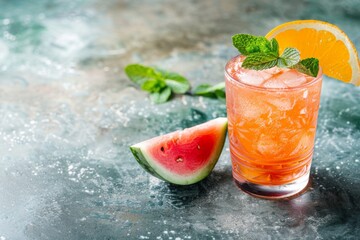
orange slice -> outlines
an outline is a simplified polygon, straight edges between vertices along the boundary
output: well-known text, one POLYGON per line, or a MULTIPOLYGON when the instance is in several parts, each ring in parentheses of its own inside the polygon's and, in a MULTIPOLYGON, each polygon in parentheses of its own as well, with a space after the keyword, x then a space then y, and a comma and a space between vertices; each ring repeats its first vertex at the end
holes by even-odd
POLYGON ((315 20, 299 20, 295 21, 289 22, 280 25, 271 30, 266 36, 267 39, 275 38, 279 43, 281 53, 286 47, 293 47, 298 49, 301 55, 301 59, 312 57, 318 58, 324 73, 330 77, 359 86, 360 84, 360 65, 357 52, 354 45, 345 33, 336 26, 326 22, 315 20))

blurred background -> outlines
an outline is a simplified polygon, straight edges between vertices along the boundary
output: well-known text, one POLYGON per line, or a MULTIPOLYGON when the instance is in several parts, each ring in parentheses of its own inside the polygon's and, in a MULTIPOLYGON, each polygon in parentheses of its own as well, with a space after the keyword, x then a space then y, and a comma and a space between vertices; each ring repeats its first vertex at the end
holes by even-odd
POLYGON ((360 179, 356 170, 359 166, 360 150, 360 91, 355 87, 327 78, 324 83, 312 176, 314 183, 308 192, 297 199, 287 202, 272 202, 252 198, 238 191, 232 183, 228 146, 226 146, 217 166, 209 178, 199 184, 184 188, 177 188, 150 177, 137 165, 128 149, 129 145, 154 136, 197 124, 226 114, 224 103, 214 100, 188 96, 178 97, 166 104, 154 105, 148 100, 147 95, 128 80, 123 71, 124 66, 131 63, 153 65, 180 73, 188 78, 193 86, 203 83, 217 83, 223 81, 223 67, 228 59, 238 53, 231 44, 231 36, 236 33, 264 35, 272 28, 284 22, 297 19, 315 19, 327 21, 337 25, 346 32, 360 50, 360 0, 272 0, 188 0, 184 1, 168 0, 52 0, 0 0, 0 240, 17 239, 239 239, 318 239, 354 239, 360 235, 360 187, 360 179))
MULTIPOLYGON (((77 86, 68 79, 77 74, 85 74, 88 81, 76 81, 84 85, 77 88, 83 88, 94 83, 98 85, 114 84, 112 87, 122 90, 129 84, 122 71, 125 65, 134 62, 164 66, 188 75, 192 71, 206 67, 213 58, 198 62, 204 55, 233 55, 237 52, 231 48, 230 36, 240 32, 264 35, 271 29, 281 23, 297 19, 317 19, 332 22, 345 31, 358 47, 360 39, 357 29, 360 21, 359 0, 327 1, 309 0, 289 1, 273 0, 275 1, 258 0, 254 1, 240 0, 173 1, 167 0, 141 1, 137 0, 129 1, 112 0, 108 1, 84 0, 76 0, 72 1, 60 0, 13 1, 1 0, 0 47, 1 74, 21 76, 24 72, 28 77, 18 81, 28 82, 30 78, 37 78, 33 83, 50 79, 62 79, 62 86, 66 81, 69 88, 77 86), (182 60, 187 57, 196 59, 182 60), (104 76, 108 79, 105 84, 104 76), (191 65, 188 60, 194 61, 191 65)), ((223 78, 220 70, 216 76, 202 76, 214 82, 223 78)), ((221 70, 223 62, 211 65, 221 70)), ((196 76, 194 81, 199 80, 196 76)))

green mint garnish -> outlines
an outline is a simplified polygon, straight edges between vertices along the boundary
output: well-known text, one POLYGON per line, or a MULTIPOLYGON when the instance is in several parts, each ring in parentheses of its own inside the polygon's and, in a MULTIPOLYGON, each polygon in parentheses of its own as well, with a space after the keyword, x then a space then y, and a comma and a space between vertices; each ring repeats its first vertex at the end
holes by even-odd
POLYGON ((176 73, 167 71, 138 64, 131 64, 126 66, 124 70, 129 79, 141 87, 141 89, 145 91, 150 92, 150 99, 155 103, 163 103, 169 100, 169 99, 173 93, 178 94, 182 94, 186 92, 190 89, 190 84, 186 78, 176 73))
POLYGON ((277 65, 278 60, 278 56, 270 52, 271 53, 267 53, 257 52, 258 53, 254 53, 247 56, 242 64, 242 67, 248 69, 259 70, 271 68, 277 65))
POLYGON ((152 92, 150 95, 150 97, 151 101, 158 104, 166 102, 170 98, 171 94, 171 88, 167 87, 166 87, 159 92, 152 92))
POLYGON ((274 38, 270 40, 271 50, 271 52, 277 55, 278 57, 279 53, 279 46, 277 40, 274 38))
POLYGON ((173 92, 177 94, 182 94, 189 90, 190 86, 189 81, 184 77, 178 74, 179 73, 165 71, 160 69, 157 69, 158 72, 162 74, 162 75, 165 80, 165 84, 169 87, 170 87, 173 92))
POLYGON ((286 48, 283 53, 278 59, 277 67, 278 66, 283 68, 290 67, 291 67, 298 63, 300 60, 300 53, 297 49, 293 48, 286 48))
POLYGON ((193 92, 194 95, 202 96, 212 98, 216 98, 222 100, 226 99, 225 98, 225 84, 226 83, 222 82, 215 85, 206 84, 202 84, 196 87, 194 91, 193 92))
POLYGON ((125 67, 125 72, 130 79, 131 80, 135 83, 139 85, 141 85, 146 81, 150 79, 155 79, 157 78, 157 74, 156 74, 154 69, 149 67, 138 64, 132 64, 125 67))
POLYGON ((155 79, 157 78, 153 79, 145 80, 141 85, 141 89, 145 91, 152 92, 159 92, 163 90, 166 86, 165 82, 159 79, 155 79))
POLYGON ((184 94, 186 93, 191 95, 200 96, 219 99, 225 101, 225 84, 224 82, 214 85, 206 84, 202 84, 196 87, 192 93, 187 92, 190 88, 189 81, 184 77, 177 73, 167 71, 138 64, 131 64, 126 66, 124 70, 129 79, 141 87, 141 89, 150 93, 150 98, 152 102, 157 103, 163 103, 169 100, 173 93, 176 94, 184 94))
POLYGON ((242 55, 245 55, 246 57, 242 65, 243 68, 256 70, 260 70, 267 69, 277 66, 281 68, 292 68, 311 76, 317 76, 319 68, 319 61, 314 58, 310 58, 300 61, 300 53, 297 49, 293 48, 286 48, 280 57, 279 52, 279 46, 277 40, 274 38, 268 41, 265 37, 259 36, 255 36, 247 34, 237 34, 232 37, 234 47, 236 47, 242 55))
POLYGON ((294 69, 305 74, 315 77, 318 75, 319 67, 319 60, 315 58, 308 58, 301 60, 299 63, 291 67, 294 69))
POLYGON ((251 54, 254 53, 260 52, 265 53, 270 52, 272 51, 272 47, 270 43, 265 37, 259 36, 255 36, 247 34, 237 34, 232 37, 233 45, 238 49, 241 54, 246 56, 251 54))

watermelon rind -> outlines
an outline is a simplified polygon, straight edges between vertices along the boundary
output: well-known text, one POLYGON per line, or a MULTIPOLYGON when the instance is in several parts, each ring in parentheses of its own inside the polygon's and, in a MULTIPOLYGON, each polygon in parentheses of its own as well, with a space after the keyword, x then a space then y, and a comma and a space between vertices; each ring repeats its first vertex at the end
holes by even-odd
MULTIPOLYGON (((227 129, 227 118, 218 118, 205 123, 201 125, 204 125, 213 121, 212 126, 216 125, 219 129, 218 139, 214 147, 213 152, 210 156, 207 161, 208 163, 193 173, 188 175, 183 175, 177 174, 166 169, 155 161, 146 151, 147 147, 147 141, 142 142, 134 145, 130 147, 130 149, 138 163, 149 173, 154 176, 162 180, 169 182, 173 184, 182 185, 188 185, 193 184, 202 180, 208 176, 211 172, 215 166, 220 156, 225 142, 227 129)), ((199 125, 194 127, 201 126, 199 125)))
POLYGON ((141 148, 135 146, 131 146, 130 149, 134 156, 137 161, 141 166, 143 168, 152 175, 158 178, 166 181, 167 180, 163 178, 158 174, 156 172, 148 163, 145 157, 142 153, 141 148))

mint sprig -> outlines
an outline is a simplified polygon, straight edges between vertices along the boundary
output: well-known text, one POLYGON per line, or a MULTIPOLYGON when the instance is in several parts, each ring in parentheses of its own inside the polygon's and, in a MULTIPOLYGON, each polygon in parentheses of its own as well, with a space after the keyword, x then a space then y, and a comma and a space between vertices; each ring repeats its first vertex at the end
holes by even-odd
POLYGON ((232 37, 233 43, 234 46, 238 49, 240 53, 246 56, 251 54, 254 53, 260 52, 265 53, 273 51, 272 46, 268 40, 264 37, 260 36, 255 36, 248 34, 237 34, 232 37))
POLYGON ((176 93, 177 94, 182 94, 189 90, 190 86, 189 81, 184 77, 177 73, 173 72, 166 71, 161 69, 155 69, 160 73, 161 73, 163 77, 165 80, 165 84, 169 87, 171 88, 172 92, 176 93))
POLYGON ((271 50, 271 52, 275 53, 278 57, 279 49, 279 45, 276 39, 274 38, 270 40, 271 50))
POLYGON ((257 52, 247 56, 242 64, 242 67, 248 69, 259 70, 271 68, 277 65, 279 56, 277 56, 273 53, 267 53, 257 52))
POLYGON ((277 66, 281 68, 292 68, 311 76, 317 76, 319 68, 319 61, 314 58, 310 58, 300 61, 300 53, 297 49, 293 48, 286 48, 280 57, 279 52, 279 44, 275 38, 268 40, 262 36, 255 36, 247 34, 237 34, 232 37, 234 47, 238 49, 241 54, 247 56, 242 64, 242 67, 248 69, 259 70, 268 69, 277 66))
POLYGON ((202 96, 206 97, 219 99, 221 100, 225 100, 225 82, 220 82, 222 83, 214 84, 216 85, 204 84, 199 85, 194 89, 193 94, 195 95, 202 96))
POLYGON ((319 60, 315 58, 308 58, 301 60, 299 63, 291 67, 292 68, 297 70, 298 71, 311 76, 315 77, 318 75, 319 67, 319 60))
POLYGON ((124 70, 128 77, 135 83, 139 85, 142 85, 145 81, 158 78, 157 77, 157 75, 154 69, 153 68, 138 64, 131 64, 127 66, 126 66, 124 70))
POLYGON ((293 48, 285 48, 284 52, 282 54, 278 59, 277 67, 278 66, 284 68, 291 67, 298 63, 300 60, 300 53, 297 49, 293 48))
POLYGON ((155 103, 157 103, 157 104, 166 102, 170 97, 171 95, 171 88, 167 87, 165 87, 165 88, 158 92, 152 92, 150 95, 150 100, 155 103))
POLYGON ((138 64, 131 64, 126 66, 124 70, 129 79, 141 87, 141 89, 150 93, 150 100, 155 103, 162 103, 166 102, 170 99, 173 94, 187 94, 197 96, 202 96, 210 98, 215 98, 224 101, 225 99, 225 81, 214 85, 206 84, 202 84, 198 86, 190 93, 189 91, 190 87, 190 83, 186 78, 181 75, 177 73, 138 64))
POLYGON ((141 87, 141 89, 150 93, 150 99, 155 103, 163 103, 169 100, 173 93, 176 94, 182 94, 186 92, 190 89, 190 85, 188 80, 184 77, 177 73, 151 67, 138 64, 131 64, 126 66, 124 70, 129 79, 141 87))

